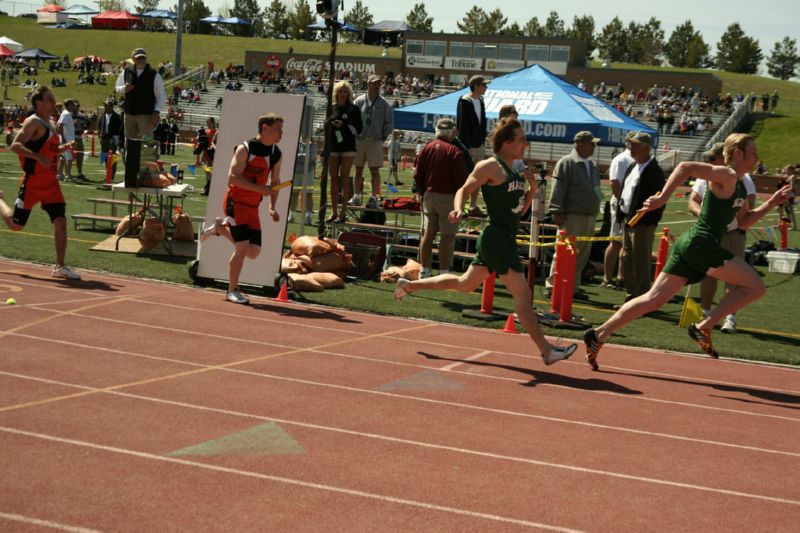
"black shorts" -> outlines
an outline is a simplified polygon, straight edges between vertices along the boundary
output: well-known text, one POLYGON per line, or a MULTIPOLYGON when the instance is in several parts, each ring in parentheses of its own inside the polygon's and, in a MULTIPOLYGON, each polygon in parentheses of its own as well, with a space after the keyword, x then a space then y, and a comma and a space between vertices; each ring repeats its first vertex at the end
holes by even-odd
MULTIPOLYGON (((52 224, 57 218, 65 218, 65 203, 56 203, 54 204, 41 204, 41 208, 49 215, 52 224)), ((31 213, 31 209, 24 209, 17 205, 14 210, 12 217, 12 221, 19 226, 25 226, 31 213)))
POLYGON ((247 241, 252 245, 261 246, 262 242, 262 234, 261 229, 253 229, 246 225, 236 225, 229 228, 235 243, 247 241))

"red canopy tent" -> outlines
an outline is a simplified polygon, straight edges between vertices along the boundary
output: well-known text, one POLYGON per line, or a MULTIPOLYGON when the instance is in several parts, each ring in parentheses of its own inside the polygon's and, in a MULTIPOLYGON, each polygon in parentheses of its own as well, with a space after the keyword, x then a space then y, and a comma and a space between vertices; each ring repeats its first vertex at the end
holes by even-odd
POLYGON ((72 61, 76 64, 81 63, 84 59, 84 57, 88 57, 89 60, 93 62, 97 62, 109 64, 112 62, 100 56, 92 55, 87 56, 83 56, 77 57, 72 61))
POLYGON ((37 12, 57 12, 62 11, 66 9, 65 7, 54 4, 50 4, 44 6, 37 9, 37 12))
POLYGON ((4 57, 13 56, 18 53, 13 50, 2 44, 0 44, 0 57, 4 57))
POLYGON ((96 29, 130 29, 142 24, 142 19, 133 15, 126 11, 104 11, 104 12, 92 18, 92 27, 96 29))

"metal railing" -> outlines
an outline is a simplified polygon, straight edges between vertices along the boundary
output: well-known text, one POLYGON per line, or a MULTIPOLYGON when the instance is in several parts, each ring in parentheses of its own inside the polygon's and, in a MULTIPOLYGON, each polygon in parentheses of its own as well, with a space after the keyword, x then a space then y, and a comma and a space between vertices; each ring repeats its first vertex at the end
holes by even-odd
POLYGON ((752 100, 754 97, 750 96, 738 105, 725 121, 720 126, 707 142, 705 148, 710 148, 714 143, 723 141, 731 133, 738 129, 750 114, 753 103, 752 100))

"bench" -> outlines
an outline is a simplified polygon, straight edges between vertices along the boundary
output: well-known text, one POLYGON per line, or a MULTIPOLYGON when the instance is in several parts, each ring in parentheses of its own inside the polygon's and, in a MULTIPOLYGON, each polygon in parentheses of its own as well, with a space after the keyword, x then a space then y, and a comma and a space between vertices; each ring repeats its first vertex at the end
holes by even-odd
MULTIPOLYGON (((108 198, 88 198, 87 201, 93 204, 93 213, 97 215, 97 205, 107 205, 111 206, 111 216, 117 216, 117 208, 122 207, 126 209, 129 205, 128 200, 123 200, 108 198)), ((141 202, 135 202, 134 207, 140 207, 142 206, 141 202)))
POLYGON ((79 222, 84 221, 89 222, 93 230, 97 229, 97 224, 100 223, 108 224, 114 227, 116 227, 124 217, 109 215, 99 215, 92 213, 83 213, 79 214, 74 214, 70 215, 74 222, 74 229, 77 230, 79 222))

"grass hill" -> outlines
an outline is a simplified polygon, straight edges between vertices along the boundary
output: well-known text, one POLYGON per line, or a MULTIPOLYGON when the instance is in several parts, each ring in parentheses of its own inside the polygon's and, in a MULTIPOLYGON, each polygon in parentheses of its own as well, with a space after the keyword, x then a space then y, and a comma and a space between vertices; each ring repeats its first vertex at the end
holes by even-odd
MULTIPOLYGON (((56 55, 68 54, 72 58, 88 54, 99 55, 115 62, 128 58, 132 48, 144 47, 148 52, 152 64, 175 59, 175 34, 132 31, 98 30, 50 30, 28 18, 0 17, 0 33, 20 42, 26 47, 40 47, 56 55)), ((759 137, 759 149, 762 158, 770 168, 800 161, 800 146, 794 140, 793 133, 800 130, 800 83, 756 76, 714 71, 723 81, 723 92, 761 95, 778 90, 781 99, 778 109, 780 115, 758 119, 751 129, 759 137)), ((294 41, 225 36, 188 34, 183 36, 183 66, 201 65, 211 61, 218 66, 241 63, 247 50, 285 51, 291 46, 296 53, 317 54, 325 58, 329 53, 329 44, 325 42, 294 41)), ((68 95, 79 99, 85 109, 101 103, 114 88, 92 85, 76 85, 77 76, 71 73, 58 74, 65 77, 69 87, 57 91, 57 97, 62 98, 68 95)), ((340 44, 338 54, 380 57, 382 47, 348 44, 340 44)), ((679 69, 668 67, 651 67, 614 63, 611 68, 646 68, 676 70, 691 72, 709 72, 703 69, 679 69)), ((26 90, 10 87, 7 103, 23 103, 26 90)), ((53 76, 43 72, 38 81, 48 84, 53 76)), ((390 57, 400 57, 399 49, 389 49, 390 57)))

